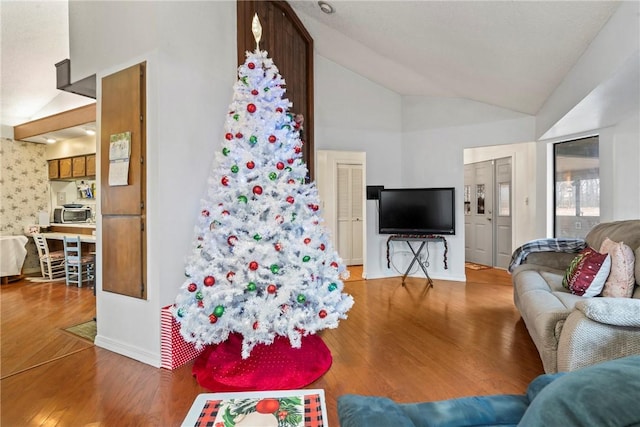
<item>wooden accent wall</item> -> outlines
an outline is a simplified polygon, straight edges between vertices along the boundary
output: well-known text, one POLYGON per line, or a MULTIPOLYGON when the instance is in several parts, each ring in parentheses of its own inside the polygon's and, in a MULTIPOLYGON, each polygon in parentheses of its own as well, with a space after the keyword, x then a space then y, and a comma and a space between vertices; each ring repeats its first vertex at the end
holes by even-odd
POLYGON ((256 45, 251 29, 253 15, 257 13, 263 29, 260 44, 260 48, 267 51, 287 83, 286 97, 293 103, 292 113, 300 113, 304 115, 303 148, 303 158, 308 167, 310 180, 314 180, 314 162, 313 65, 313 40, 298 17, 288 3, 284 1, 272 0, 263 1, 257 0, 237 0, 237 28, 238 66, 245 62, 245 51, 255 51, 256 45))
POLYGON ((145 73, 146 63, 141 63, 102 78, 102 108, 100 146, 101 202, 102 228, 101 242, 102 246, 102 290, 146 299, 146 232, 145 228, 146 186, 146 168, 145 164, 146 146, 146 112, 145 73), (128 180, 128 186, 109 186, 109 158, 110 136, 124 132, 131 132, 131 151, 128 180))

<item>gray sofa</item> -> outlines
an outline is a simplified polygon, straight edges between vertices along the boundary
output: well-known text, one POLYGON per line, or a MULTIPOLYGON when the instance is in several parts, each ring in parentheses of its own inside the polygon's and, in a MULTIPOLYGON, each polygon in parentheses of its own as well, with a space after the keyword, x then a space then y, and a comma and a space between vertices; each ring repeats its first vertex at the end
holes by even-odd
POLYGON ((514 302, 540 355, 546 373, 570 371, 603 361, 640 353, 640 256, 640 220, 628 220, 599 224, 590 231, 585 239, 587 245, 598 250, 606 237, 616 242, 622 241, 635 252, 635 286, 632 298, 621 298, 601 297, 587 298, 575 295, 562 286, 562 277, 576 253, 548 251, 530 253, 512 272, 514 302))

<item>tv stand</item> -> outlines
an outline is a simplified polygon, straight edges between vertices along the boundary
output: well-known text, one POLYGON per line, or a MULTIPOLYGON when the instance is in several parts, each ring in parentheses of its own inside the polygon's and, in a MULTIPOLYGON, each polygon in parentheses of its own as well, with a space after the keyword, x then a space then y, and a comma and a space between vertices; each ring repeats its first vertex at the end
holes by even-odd
POLYGON ((420 261, 420 255, 422 251, 429 242, 432 241, 438 242, 439 241, 443 242, 445 250, 444 253, 444 268, 448 269, 447 260, 447 254, 448 248, 446 240, 443 236, 437 235, 391 235, 387 241, 387 267, 390 268, 389 243, 393 241, 397 241, 406 242, 410 249, 414 257, 402 277, 402 286, 405 286, 405 280, 414 264, 417 262, 426 276, 428 287, 433 287, 433 281, 430 277, 427 269, 428 259, 424 262, 420 261), (412 245, 411 242, 421 242, 417 252, 412 245))

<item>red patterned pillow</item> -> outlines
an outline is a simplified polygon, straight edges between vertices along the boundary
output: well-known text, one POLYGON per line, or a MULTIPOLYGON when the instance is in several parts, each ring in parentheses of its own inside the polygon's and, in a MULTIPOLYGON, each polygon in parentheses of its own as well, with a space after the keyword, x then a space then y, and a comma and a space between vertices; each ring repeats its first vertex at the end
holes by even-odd
POLYGON ((611 257, 607 254, 602 254, 593 249, 588 247, 583 250, 573 261, 565 273, 563 280, 563 285, 569 289, 573 294, 586 297, 595 297, 601 293, 611 268, 611 257))

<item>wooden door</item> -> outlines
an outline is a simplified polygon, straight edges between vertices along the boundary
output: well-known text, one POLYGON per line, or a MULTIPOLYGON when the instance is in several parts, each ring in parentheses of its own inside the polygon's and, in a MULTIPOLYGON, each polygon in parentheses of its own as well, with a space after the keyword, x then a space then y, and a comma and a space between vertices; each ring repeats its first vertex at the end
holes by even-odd
POLYGON ((237 5, 237 49, 238 65, 244 63, 246 50, 252 52, 257 48, 251 29, 253 16, 257 13, 263 29, 260 44, 261 50, 266 50, 278 68, 286 83, 286 96, 293 104, 291 113, 304 115, 303 131, 301 133, 303 159, 307 166, 310 180, 314 180, 314 155, 313 72, 313 39, 288 3, 284 1, 274 0, 259 1, 255 0, 238 0, 237 5))
POLYGON ((49 179, 55 179, 59 178, 59 161, 60 160, 57 159, 53 160, 49 160, 48 163, 48 168, 49 174, 48 172, 49 179))
POLYGON ((142 63, 102 78, 102 103, 100 159, 102 232, 101 238, 102 250, 102 290, 146 299, 146 241, 145 218, 146 194, 146 169, 144 159, 146 151, 145 117, 146 113, 145 78, 146 63, 142 63), (131 150, 127 185, 109 186, 109 152, 111 136, 129 131, 131 150))
POLYGON ((86 158, 86 175, 89 176, 95 176, 96 174, 96 156, 94 155, 87 155, 86 158))

